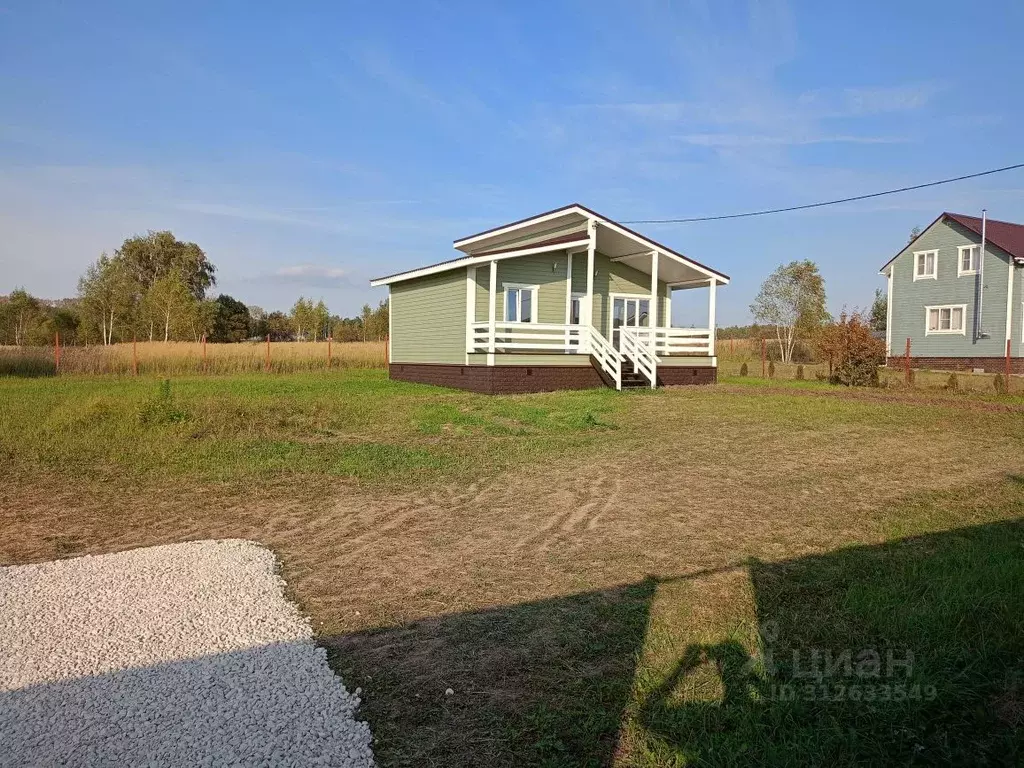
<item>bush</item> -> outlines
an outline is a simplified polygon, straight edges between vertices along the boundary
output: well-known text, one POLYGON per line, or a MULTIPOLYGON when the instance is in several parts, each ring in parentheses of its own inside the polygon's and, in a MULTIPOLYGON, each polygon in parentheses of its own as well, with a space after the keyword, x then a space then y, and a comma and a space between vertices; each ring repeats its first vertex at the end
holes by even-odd
POLYGON ((1007 390, 1005 378, 1000 374, 996 374, 993 381, 993 385, 997 394, 1005 394, 1007 390))
POLYGON ((774 361, 769 361, 768 364, 767 373, 769 378, 774 378, 775 374, 775 370, 774 361))
POLYGON ((824 327, 818 335, 817 344, 822 357, 830 362, 830 383, 848 386, 878 386, 878 367, 885 362, 885 343, 873 335, 868 324, 858 312, 847 315, 844 311, 839 321, 824 327))
POLYGON ((796 373, 795 378, 798 380, 804 380, 804 368, 802 364, 799 364, 796 369, 796 373))
POLYGON ((167 379, 160 382, 156 396, 144 405, 139 414, 140 423, 150 425, 176 423, 184 421, 188 418, 188 414, 176 406, 171 390, 171 381, 167 379))
POLYGON ((744 377, 748 376, 748 366, 746 362, 743 362, 740 368, 740 377, 744 377))

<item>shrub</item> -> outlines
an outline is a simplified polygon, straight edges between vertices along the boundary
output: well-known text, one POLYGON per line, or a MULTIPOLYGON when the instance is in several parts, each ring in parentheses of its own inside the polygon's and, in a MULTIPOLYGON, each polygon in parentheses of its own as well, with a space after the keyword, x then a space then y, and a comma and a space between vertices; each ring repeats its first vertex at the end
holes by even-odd
POLYGON ((1006 386, 1006 382, 1001 374, 996 374, 993 381, 993 385, 995 390, 997 394, 1005 394, 1007 390, 1006 386))
POLYGON ((796 373, 795 378, 798 380, 804 380, 804 368, 802 364, 799 364, 796 369, 796 373))
POLYGON ((768 364, 767 373, 769 378, 774 378, 775 374, 775 370, 774 361, 769 360, 768 364))
POLYGON ((189 416, 185 411, 177 407, 172 396, 170 379, 162 380, 154 397, 144 405, 139 414, 140 422, 144 424, 159 424, 178 423, 186 420, 189 416))
POLYGON ((885 343, 873 335, 869 326, 859 312, 848 314, 844 312, 838 321, 822 328, 817 339, 818 349, 824 359, 828 359, 830 366, 830 383, 850 386, 878 386, 878 367, 885 362, 885 343))
POLYGON ((740 377, 744 377, 748 376, 748 366, 746 362, 743 362, 740 368, 740 377))

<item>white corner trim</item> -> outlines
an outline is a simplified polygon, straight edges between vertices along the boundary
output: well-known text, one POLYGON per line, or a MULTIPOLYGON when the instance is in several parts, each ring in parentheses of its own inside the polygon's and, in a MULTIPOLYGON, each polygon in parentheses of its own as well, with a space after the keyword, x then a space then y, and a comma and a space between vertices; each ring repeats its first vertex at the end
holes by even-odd
POLYGON ((951 304, 947 305, 925 305, 925 335, 957 335, 966 336, 967 304, 951 304), (931 310, 955 309, 959 307, 962 311, 961 318, 962 325, 960 329, 938 330, 929 330, 929 315, 931 310))
POLYGON ((974 244, 970 245, 965 245, 957 246, 957 277, 968 276, 973 276, 978 274, 978 269, 977 265, 980 260, 980 245, 974 244), (978 249, 978 259, 973 270, 963 270, 962 267, 964 251, 972 249, 978 249))
POLYGON ((928 279, 933 279, 937 280, 938 253, 938 249, 928 249, 930 250, 916 251, 913 252, 914 261, 913 268, 913 280, 916 281, 928 279), (925 256, 928 254, 934 254, 934 272, 931 274, 919 274, 918 269, 918 256, 925 256))
POLYGON ((467 270, 466 297, 466 356, 465 361, 468 366, 470 350, 473 349, 473 339, 474 335, 473 326, 476 321, 476 279, 477 267, 471 265, 467 270))
POLYGON ((1010 257, 1009 263, 1006 316, 1005 337, 1007 343, 1012 341, 1013 290, 1013 286, 1015 274, 1014 267, 1014 259, 1010 257))
POLYGON ((892 355, 892 325, 894 276, 892 268, 889 268, 887 275, 887 305, 886 328, 886 349, 887 357, 892 355))

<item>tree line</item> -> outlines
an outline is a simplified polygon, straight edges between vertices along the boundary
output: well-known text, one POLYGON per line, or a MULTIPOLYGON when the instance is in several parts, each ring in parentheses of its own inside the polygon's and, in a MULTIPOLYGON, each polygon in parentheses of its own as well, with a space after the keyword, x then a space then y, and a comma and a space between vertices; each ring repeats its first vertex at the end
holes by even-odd
POLYGON ((331 314, 324 302, 300 296, 289 312, 267 312, 223 293, 212 299, 206 295, 216 284, 216 268, 196 243, 178 241, 170 231, 153 232, 129 238, 111 256, 105 253, 89 266, 79 281, 77 298, 57 301, 40 300, 19 288, 0 298, 0 344, 21 346, 51 344, 58 333, 63 344, 108 344, 136 339, 154 341, 198 341, 204 337, 213 342, 235 342, 268 336, 275 341, 318 341, 330 336, 339 341, 382 340, 389 334, 388 300, 381 301, 375 309, 366 304, 358 317, 346 318, 331 314))

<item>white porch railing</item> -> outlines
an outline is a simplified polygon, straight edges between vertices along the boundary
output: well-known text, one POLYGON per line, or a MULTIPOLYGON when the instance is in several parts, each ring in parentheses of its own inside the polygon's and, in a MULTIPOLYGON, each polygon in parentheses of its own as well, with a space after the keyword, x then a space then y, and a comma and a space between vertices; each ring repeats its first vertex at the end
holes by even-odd
POLYGON ((616 390, 622 390, 622 355, 601 333, 591 326, 588 326, 588 340, 590 353, 609 377, 614 381, 616 390))
POLYGON ((617 389, 621 389, 621 364, 622 356, 604 336, 591 326, 583 324, 497 323, 493 326, 493 333, 489 322, 471 324, 471 340, 467 348, 469 353, 501 353, 509 351, 530 351, 540 353, 571 353, 592 355, 604 371, 614 382, 617 389))
POLYGON ((641 329, 633 327, 619 327, 620 350, 625 358, 633 362, 634 369, 643 375, 649 380, 651 388, 655 388, 657 380, 657 359, 651 352, 648 346, 641 342, 639 336, 636 332, 641 329))
POLYGON ((502 352, 511 350, 559 353, 572 352, 586 353, 589 336, 589 326, 579 325, 529 323, 495 323, 492 337, 490 323, 473 323, 471 330, 472 340, 468 350, 471 353, 486 352, 502 352))
POLYGON ((654 336, 654 354, 658 357, 676 354, 714 356, 714 351, 711 346, 711 333, 709 329, 656 327, 656 328, 639 327, 628 329, 635 333, 640 342, 650 348, 652 332, 654 336))

